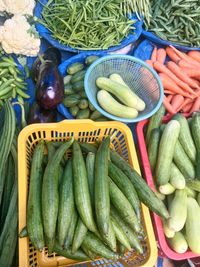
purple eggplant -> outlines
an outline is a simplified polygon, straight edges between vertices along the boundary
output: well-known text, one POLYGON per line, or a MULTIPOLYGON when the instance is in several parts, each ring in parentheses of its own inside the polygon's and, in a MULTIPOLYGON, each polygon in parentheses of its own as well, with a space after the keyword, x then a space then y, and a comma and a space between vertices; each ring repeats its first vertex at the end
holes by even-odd
POLYGON ((37 79, 36 90, 36 99, 39 105, 44 109, 51 110, 49 109, 54 109, 58 106, 57 105, 61 103, 64 97, 64 85, 63 78, 60 73, 57 67, 50 61, 44 61, 40 67, 38 81, 37 79))
POLYGON ((28 124, 41 123, 45 123, 56 122, 57 117, 57 113, 56 110, 45 110, 41 109, 37 103, 34 103, 30 109, 28 115, 28 124))

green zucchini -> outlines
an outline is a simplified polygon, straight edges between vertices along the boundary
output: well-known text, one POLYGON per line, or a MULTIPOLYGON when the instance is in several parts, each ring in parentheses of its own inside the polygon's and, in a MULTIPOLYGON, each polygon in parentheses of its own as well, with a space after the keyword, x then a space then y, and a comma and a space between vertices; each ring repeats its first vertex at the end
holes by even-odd
POLYGON ((89 56, 88 56, 85 61, 86 65, 90 65, 98 59, 99 59, 99 56, 93 55, 89 56))
POLYGON ((173 199, 171 203, 170 202, 169 211, 170 217, 168 221, 168 225, 170 229, 175 231, 176 232, 182 230, 185 224, 187 215, 187 194, 185 190, 184 189, 182 190, 176 190, 174 199, 173 199))
POLYGON ((42 191, 42 209, 43 221, 44 231, 46 242, 48 246, 49 252, 52 252, 55 240, 55 236, 57 219, 58 214, 59 202, 59 187, 58 189, 59 184, 58 169, 61 161, 64 155, 68 148, 72 145, 73 141, 73 139, 68 142, 64 143, 57 149, 54 155, 48 163, 45 169, 43 180, 42 191))
POLYGON ((168 239, 168 242, 171 248, 176 252, 180 254, 185 253, 187 251, 188 247, 187 241, 186 240, 184 236, 181 232, 176 232, 174 236, 174 237, 168 239))
POLYGON ((95 167, 95 154, 91 152, 89 152, 86 158, 86 166, 88 181, 90 196, 93 209, 93 211, 95 207, 94 206, 95 199, 94 192, 94 188, 95 180, 94 182, 95 175, 94 171, 95 167))
POLYGON ((85 99, 81 99, 78 105, 78 106, 80 109, 84 109, 88 108, 88 100, 85 99))
POLYGON ((85 225, 90 231, 95 232, 96 228, 93 216, 91 202, 88 183, 87 173, 85 164, 81 149, 77 141, 74 141, 73 146, 73 155, 72 159, 73 164, 74 186, 75 202, 80 216, 82 220, 85 225))
POLYGON ((84 69, 84 65, 81 63, 77 62, 72 64, 68 67, 67 72, 68 74, 72 75, 84 69))
POLYGON ((170 175, 170 183, 174 188, 179 189, 183 189, 185 188, 185 184, 186 184, 184 176, 182 174, 175 164, 172 162, 171 166, 170 175))
POLYGON ((155 194, 148 186, 142 177, 130 166, 128 162, 121 157, 118 153, 112 150, 111 151, 110 156, 113 163, 124 172, 133 184, 137 192, 139 199, 149 208, 154 212, 160 216, 166 219, 168 219, 169 215, 167 210, 164 204, 155 194))
POLYGON ((187 180, 186 184, 188 188, 189 188, 195 191, 200 192, 200 181, 198 180, 187 180))
POLYGON ((66 250, 69 249, 69 248, 72 244, 75 232, 76 227, 77 225, 78 219, 78 215, 76 209, 74 209, 73 214, 72 213, 70 219, 70 224, 67 234, 65 238, 64 246, 63 246, 66 250))
POLYGON ((156 128, 159 128, 161 125, 163 117, 165 114, 165 109, 164 105, 161 105, 161 106, 157 112, 150 118, 147 128, 147 130, 145 138, 146 144, 148 145, 151 133, 152 130, 156 128))
POLYGON ((74 199, 73 186, 72 164, 72 160, 69 160, 66 165, 61 181, 59 189, 59 194, 60 198, 59 202, 58 217, 57 228, 58 236, 57 234, 59 245, 63 246, 65 239, 66 236, 69 229, 70 224, 72 215, 74 211, 75 207, 74 199))
POLYGON ((174 193, 175 189, 170 183, 167 183, 167 184, 159 186, 159 189, 160 193, 161 193, 165 195, 169 195, 173 193, 174 193))
POLYGON ((30 177, 29 192, 28 198, 27 217, 27 229, 29 237, 32 243, 37 250, 42 251, 42 250, 45 246, 43 230, 42 215, 41 195, 42 191, 43 168, 42 163, 43 165, 44 149, 44 142, 41 141, 36 147, 34 151, 32 160, 30 177))
POLYGON ((161 134, 161 132, 159 128, 154 128, 151 132, 150 138, 148 143, 148 147, 147 148, 148 154, 150 165, 152 172, 153 174, 156 166, 156 165, 158 153, 159 145, 161 134))
POLYGON ((133 228, 138 234, 140 231, 140 226, 133 208, 126 197, 125 196, 113 181, 109 178, 109 179, 110 199, 113 206, 117 209, 120 214, 124 219, 126 223, 130 225, 130 227, 134 227, 133 228))
POLYGON ((111 162, 110 161, 108 166, 109 168, 109 175, 110 177, 119 188, 126 197, 132 206, 139 220, 141 219, 141 215, 140 202, 136 191, 133 185, 127 176, 116 166, 111 162))
POLYGON ((200 113, 198 112, 196 113, 194 113, 192 117, 191 127, 192 133, 192 134, 196 147, 197 150, 200 151, 200 134, 199 136, 200 130, 200 113))
POLYGON ((106 139, 101 143, 96 154, 95 165, 95 207, 97 223, 99 231, 102 236, 107 235, 109 230, 109 225, 110 203, 109 191, 108 172, 108 162, 110 150, 110 137, 106 137, 106 139))
POLYGON ((188 243, 190 249, 195 253, 200 254, 200 238, 199 240, 200 232, 200 208, 196 200, 192 198, 188 198, 187 201, 187 218, 185 227, 186 235, 186 239, 188 243))
POLYGON ((164 233, 167 238, 173 238, 175 234, 175 231, 170 229, 166 220, 163 220, 163 229, 164 233))
POLYGON ((178 121, 179 122, 181 127, 180 128, 179 141, 187 155, 192 162, 193 163, 195 163, 196 155, 196 150, 194 142, 192 138, 192 136, 190 130, 189 125, 186 118, 181 114, 179 113, 174 116, 173 119, 178 121))
POLYGON ((83 110, 79 110, 76 116, 76 119, 88 119, 90 115, 90 110, 87 108, 83 110))
POLYGON ((82 221, 80 217, 78 220, 74 234, 72 245, 72 253, 74 253, 80 248, 83 241, 86 235, 88 230, 84 223, 82 221))
POLYGON ((170 177, 170 173, 169 170, 173 159, 176 142, 177 142, 180 130, 180 124, 179 122, 175 120, 171 120, 166 126, 161 137, 160 143, 159 146, 158 157, 155 174, 158 185, 163 185, 169 182, 170 177))
POLYGON ((176 165, 181 172, 187 181, 187 179, 194 179, 195 177, 195 169, 192 163, 187 155, 184 150, 182 146, 179 141, 177 141, 175 146, 174 157, 174 161, 176 165))
POLYGON ((116 260, 118 259, 118 255, 110 250, 103 244, 101 240, 92 233, 88 232, 83 242, 83 246, 87 248, 86 249, 90 250, 96 254, 103 257, 107 259, 111 259, 116 260))
POLYGON ((80 81, 84 80, 85 74, 86 74, 86 70, 82 70, 78 72, 77 72, 73 75, 71 79, 71 83, 73 84, 80 81))

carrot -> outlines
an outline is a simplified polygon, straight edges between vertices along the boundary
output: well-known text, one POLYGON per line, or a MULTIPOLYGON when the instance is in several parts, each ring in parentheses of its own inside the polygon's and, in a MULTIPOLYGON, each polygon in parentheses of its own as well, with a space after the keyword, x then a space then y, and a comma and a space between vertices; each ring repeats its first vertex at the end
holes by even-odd
POLYGON ((178 109, 177 112, 183 109, 187 104, 192 103, 193 103, 194 100, 189 98, 185 98, 183 103, 182 104, 178 109))
POLYGON ((157 57, 157 47, 155 46, 152 52, 151 57, 151 61, 154 62, 156 61, 157 57))
POLYGON ((189 77, 193 78, 200 79, 200 69, 184 68, 183 67, 181 68, 189 77))
POLYGON ((182 110, 184 113, 188 113, 191 109, 193 105, 193 101, 192 103, 190 103, 186 105, 182 108, 182 110))
POLYGON ((167 111, 171 114, 175 114, 176 112, 171 105, 165 96, 164 95, 163 103, 167 111))
POLYGON ((198 85, 191 79, 190 78, 190 77, 186 75, 188 74, 185 74, 177 64, 172 61, 170 61, 167 63, 167 67, 181 80, 189 85, 189 86, 197 89, 198 87, 198 85))
POLYGON ((197 66, 193 65, 182 59, 178 62, 179 67, 183 68, 181 67, 186 68, 190 68, 195 69, 196 67, 197 66))
POLYGON ((153 68, 153 61, 151 60, 146 60, 145 62, 150 66, 153 68))
POLYGON ((198 51, 189 51, 188 54, 189 57, 193 57, 192 58, 200 63, 200 52, 198 51))
POLYGON ((166 50, 166 52, 169 58, 176 63, 178 63, 181 59, 174 51, 171 47, 167 47, 166 50))
POLYGON ((196 111, 200 111, 200 97, 196 98, 196 99, 190 111, 190 115, 191 114, 196 111))
POLYGON ((182 81, 164 65, 157 61, 153 64, 155 70, 161 73, 161 72, 166 74, 178 85, 182 88, 189 93, 194 94, 192 95, 196 95, 194 91, 189 87, 189 85, 182 81))
POLYGON ((171 104, 174 110, 178 110, 178 109, 182 104, 184 101, 184 97, 181 95, 175 95, 172 99, 171 104))
POLYGON ((200 67, 200 63, 187 55, 187 54, 180 51, 171 45, 170 46, 176 53, 179 57, 183 59, 189 63, 198 67, 200 67))
POLYGON ((173 97, 174 96, 170 94, 170 95, 167 96, 167 99, 169 102, 170 103, 173 97))
POLYGON ((166 59, 166 53, 165 49, 161 48, 157 50, 157 61, 163 64, 164 64, 164 63, 166 59))
POLYGON ((171 95, 175 95, 176 93, 169 90, 164 90, 164 93, 167 94, 171 95))

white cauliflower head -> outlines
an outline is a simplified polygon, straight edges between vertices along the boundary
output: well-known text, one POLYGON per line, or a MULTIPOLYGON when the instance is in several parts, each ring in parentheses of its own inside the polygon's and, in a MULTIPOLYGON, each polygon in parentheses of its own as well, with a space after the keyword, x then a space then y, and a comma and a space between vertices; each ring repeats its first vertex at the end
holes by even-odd
POLYGON ((16 15, 9 19, 7 20, 1 28, 1 42, 2 46, 6 53, 12 53, 24 55, 29 56, 35 56, 38 54, 40 47, 40 39, 30 35, 28 32, 30 28, 30 25, 25 17, 20 15, 16 15))
POLYGON ((14 14, 29 15, 33 15, 33 11, 35 6, 35 0, 0 0, 0 6, 1 8, 1 3, 2 1, 2 6, 4 6, 4 10, 7 11, 7 12, 16 15, 14 14))
POLYGON ((0 0, 0 12, 4 12, 6 9, 5 5, 3 1, 4 0, 0 0))

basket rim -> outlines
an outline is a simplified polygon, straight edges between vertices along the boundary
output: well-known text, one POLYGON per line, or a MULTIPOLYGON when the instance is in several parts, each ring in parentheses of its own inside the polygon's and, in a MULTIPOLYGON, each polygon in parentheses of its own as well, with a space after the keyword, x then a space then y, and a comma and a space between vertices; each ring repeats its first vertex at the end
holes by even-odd
POLYGON ((114 120, 119 121, 126 123, 135 123, 148 118, 155 114, 160 107, 162 103, 164 96, 164 91, 162 83, 156 71, 143 61, 135 57, 128 55, 107 55, 100 58, 93 63, 88 69, 85 76, 84 82, 85 92, 87 96, 90 101, 98 111, 104 115, 104 116, 114 120), (95 103, 92 96, 88 85, 89 81, 89 77, 91 73, 95 67, 103 62, 114 58, 123 59, 125 59, 138 63, 149 70, 155 78, 157 80, 159 87, 160 97, 154 109, 150 112, 145 115, 139 116, 137 118, 133 119, 121 118, 117 116, 110 114, 100 107, 100 105, 95 103))

